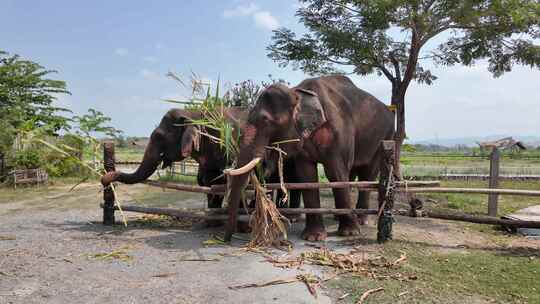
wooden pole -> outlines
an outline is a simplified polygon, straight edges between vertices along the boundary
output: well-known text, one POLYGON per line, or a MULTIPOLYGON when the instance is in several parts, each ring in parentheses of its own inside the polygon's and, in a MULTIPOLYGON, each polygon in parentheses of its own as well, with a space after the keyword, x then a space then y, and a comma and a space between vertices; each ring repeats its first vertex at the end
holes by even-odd
MULTIPOLYGON (((489 188, 493 189, 498 188, 498 183, 500 163, 499 164, 500 157, 500 153, 498 147, 493 147, 490 157, 490 169, 489 184, 489 188)), ((488 199, 488 216, 497 216, 498 206, 498 194, 489 194, 488 199)))
MULTIPOLYGON (((331 214, 336 215, 357 214, 376 215, 379 211, 376 209, 345 209, 323 208, 279 208, 280 213, 286 215, 312 214, 331 214)), ((202 210, 207 214, 226 214, 228 211, 228 209, 218 208, 211 208, 202 210)), ((249 214, 250 213, 256 210, 252 208, 246 209, 242 208, 237 212, 240 214, 246 214, 246 210, 249 214)))
POLYGON ((215 192, 214 191, 213 193, 212 188, 208 187, 193 185, 188 185, 170 182, 166 182, 151 180, 148 180, 141 182, 147 185, 152 186, 164 188, 177 190, 189 192, 193 192, 211 194, 220 194, 215 192))
MULTIPOLYGON (((103 192, 104 207, 103 208, 103 225, 115 225, 114 208, 115 198, 114 193, 111 187, 106 187, 103 192)), ((103 152, 104 168, 106 172, 110 172, 115 171, 115 151, 114 142, 104 142, 103 145, 103 152)))
POLYGON ((380 168, 380 176, 378 192, 378 198, 379 206, 377 228, 377 242, 382 243, 392 239, 392 225, 394 220, 392 215, 392 211, 394 203, 395 179, 395 172, 394 172, 396 157, 395 151, 396 146, 394 141, 382 141, 379 151, 381 153, 380 168))
MULTIPOLYGON (((210 208, 204 209, 182 210, 171 208, 146 207, 131 205, 122 205, 122 210, 125 211, 153 214, 165 215, 189 218, 215 219, 220 220, 224 220, 228 219, 228 209, 224 208, 210 208)), ((376 215, 379 211, 375 209, 344 209, 322 208, 280 208, 279 210, 281 214, 287 215, 310 214, 333 214, 337 215, 352 214, 359 214, 376 215)), ((237 213, 243 215, 250 214, 255 211, 252 207, 247 209, 239 209, 237 213)), ((116 206, 114 210, 118 210, 116 206)))
MULTIPOLYGON (((508 227, 523 228, 540 228, 540 221, 529 221, 519 220, 503 219, 496 217, 487 216, 483 215, 473 215, 461 213, 451 213, 431 210, 427 211, 423 210, 422 215, 423 217, 448 220, 483 224, 496 225, 500 225, 508 227)), ((410 216, 409 211, 404 210, 396 211, 396 214, 403 216, 410 216)))
MULTIPOLYGON (((285 188, 290 190, 297 189, 322 189, 345 188, 350 187, 359 189, 359 191, 373 191, 378 189, 379 182, 367 181, 356 181, 352 182, 343 182, 307 183, 284 183, 285 188)), ((440 181, 396 181, 395 184, 398 187, 436 187, 440 185, 440 181)), ((212 185, 211 188, 214 193, 224 193, 227 185, 221 184, 219 185, 212 185)), ((269 183, 265 184, 265 188, 269 190, 281 189, 281 185, 278 183, 269 183)), ((253 187, 250 183, 245 189, 253 189, 253 187)))
MULTIPOLYGON (((540 228, 540 221, 530 221, 503 219, 495 217, 457 213, 451 212, 431 211, 423 211, 422 216, 429 218, 493 225, 500 225, 509 227, 536 228, 540 228)), ((224 221, 228 219, 228 210, 223 208, 197 209, 191 211, 168 208, 145 207, 130 205, 122 205, 122 209, 125 211, 152 214, 164 215, 187 218, 215 220, 222 220, 224 221)), ((364 214, 375 215, 379 211, 375 209, 343 209, 321 208, 310 208, 306 209, 298 208, 285 208, 279 209, 282 214, 289 215, 304 214, 302 213, 313 214, 335 214, 339 215, 346 214, 364 214)), ((410 216, 409 210, 396 210, 391 213, 401 216, 410 216)), ((246 215, 246 209, 240 209, 238 214, 246 215)), ((247 209, 250 214, 254 209, 247 209)), ((248 217, 241 217, 242 221, 248 217)))
POLYGON ((540 191, 534 190, 503 189, 476 188, 446 188, 438 187, 434 188, 428 187, 424 188, 416 187, 412 187, 407 189, 399 189, 398 191, 402 192, 419 193, 455 193, 478 194, 493 194, 506 195, 529 196, 540 196, 540 191))

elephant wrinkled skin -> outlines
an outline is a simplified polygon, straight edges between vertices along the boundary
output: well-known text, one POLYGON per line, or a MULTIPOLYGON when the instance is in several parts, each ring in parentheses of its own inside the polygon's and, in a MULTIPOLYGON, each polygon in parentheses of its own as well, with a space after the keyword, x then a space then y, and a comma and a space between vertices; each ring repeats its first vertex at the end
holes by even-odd
MULTIPOLYGON (((268 155, 265 151, 265 147, 275 142, 296 139, 300 140, 279 144, 287 154, 286 158, 294 160, 294 168, 298 182, 318 182, 317 164, 322 163, 327 177, 330 181, 373 180, 378 173, 378 150, 380 141, 393 138, 393 114, 384 104, 368 93, 357 88, 348 77, 340 76, 328 76, 305 80, 293 89, 281 84, 271 85, 260 94, 254 107, 248 115, 247 122, 242 128, 241 144, 238 159, 238 168, 243 167, 255 158, 275 157, 276 153, 268 155)), ((308 214, 306 218, 306 226, 302 234, 303 238, 309 240, 325 240, 326 232, 321 215, 308 214)), ((239 205, 241 191, 247 180, 248 174, 232 176, 232 188, 229 198, 229 206, 235 207, 239 205)), ((358 225, 356 216, 342 215, 339 219, 338 233, 345 236, 358 234, 358 225)), ((336 208, 352 208, 350 189, 333 189, 336 208)), ((305 208, 320 208, 320 199, 318 190, 302 190, 305 208)), ((358 198, 357 208, 367 208, 367 193, 361 192, 358 198)))

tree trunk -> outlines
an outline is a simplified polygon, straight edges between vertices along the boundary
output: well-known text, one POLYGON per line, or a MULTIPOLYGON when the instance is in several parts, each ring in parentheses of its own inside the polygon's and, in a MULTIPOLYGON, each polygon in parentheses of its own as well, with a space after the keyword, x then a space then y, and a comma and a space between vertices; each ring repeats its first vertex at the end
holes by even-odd
POLYGON ((406 137, 405 126, 405 96, 406 88, 404 88, 402 83, 396 85, 392 84, 392 96, 391 103, 395 108, 394 112, 396 117, 395 122, 396 123, 395 130, 394 139, 396 143, 395 151, 396 155, 394 165, 394 169, 395 175, 401 179, 402 177, 400 167, 400 163, 401 147, 406 137))

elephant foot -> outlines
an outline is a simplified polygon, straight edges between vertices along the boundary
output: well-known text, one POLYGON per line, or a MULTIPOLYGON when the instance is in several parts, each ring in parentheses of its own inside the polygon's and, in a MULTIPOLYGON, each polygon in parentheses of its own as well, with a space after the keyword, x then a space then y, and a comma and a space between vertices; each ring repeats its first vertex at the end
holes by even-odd
POLYGON ((215 227, 219 227, 224 225, 224 221, 222 220, 205 220, 205 226, 209 228, 215 227))
POLYGON ((364 214, 362 214, 357 216, 358 220, 358 224, 363 226, 364 225, 368 225, 368 216, 364 214))
POLYGON ((324 241, 327 237, 327 233, 324 226, 322 225, 306 225, 306 227, 302 233, 301 237, 305 240, 310 241, 324 241))
POLYGON ((237 232, 240 233, 251 233, 252 230, 249 224, 249 222, 243 221, 238 221, 237 224, 237 232))
POLYGON ((343 236, 355 236, 360 234, 360 233, 357 221, 352 217, 342 217, 340 220, 338 230, 338 235, 343 236))

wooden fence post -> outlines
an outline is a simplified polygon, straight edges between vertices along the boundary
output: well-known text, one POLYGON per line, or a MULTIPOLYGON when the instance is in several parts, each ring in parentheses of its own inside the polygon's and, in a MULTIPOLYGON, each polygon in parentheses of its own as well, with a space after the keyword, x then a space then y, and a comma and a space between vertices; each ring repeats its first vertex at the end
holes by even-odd
POLYGON ((394 220, 393 218, 392 211, 394 203, 395 177, 394 166, 396 158, 395 151, 395 142, 389 140, 387 141, 382 141, 380 148, 381 157, 380 162, 380 176, 378 192, 378 198, 379 206, 377 227, 378 231, 377 236, 377 240, 380 244, 388 240, 392 239, 392 225, 394 220))
MULTIPOLYGON (((498 183, 500 163, 500 152, 497 147, 493 147, 493 149, 490 155, 490 169, 489 184, 489 188, 498 188, 498 183)), ((488 199, 488 216, 497 216, 498 206, 498 194, 489 194, 488 199)))
MULTIPOLYGON (((103 189, 103 197, 104 201, 103 208, 103 225, 115 225, 114 209, 115 197, 112 189, 110 186, 103 189)), ((115 151, 114 142, 104 142, 103 145, 103 153, 104 168, 106 172, 115 171, 115 151)))

